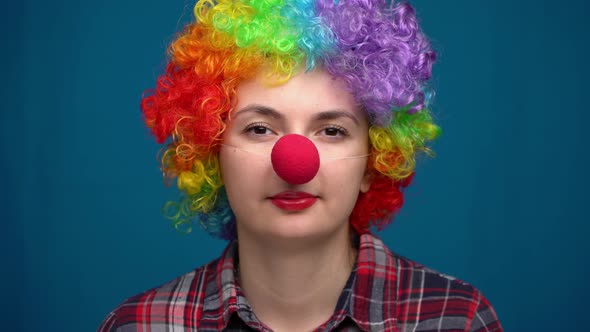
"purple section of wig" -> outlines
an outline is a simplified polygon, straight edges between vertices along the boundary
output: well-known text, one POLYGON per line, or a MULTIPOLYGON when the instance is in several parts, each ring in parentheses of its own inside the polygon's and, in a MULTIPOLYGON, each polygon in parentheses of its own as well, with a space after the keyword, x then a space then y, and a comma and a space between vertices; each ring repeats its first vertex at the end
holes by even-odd
POLYGON ((317 0, 317 13, 335 34, 339 50, 338 55, 327 58, 324 65, 326 70, 334 76, 344 80, 356 98, 366 109, 372 124, 379 126, 385 126, 391 122, 394 110, 410 105, 409 114, 421 110, 424 106, 425 99, 423 88, 425 81, 430 78, 432 65, 435 60, 435 54, 432 50, 428 41, 419 29, 414 9, 406 3, 389 4, 383 0, 317 0))

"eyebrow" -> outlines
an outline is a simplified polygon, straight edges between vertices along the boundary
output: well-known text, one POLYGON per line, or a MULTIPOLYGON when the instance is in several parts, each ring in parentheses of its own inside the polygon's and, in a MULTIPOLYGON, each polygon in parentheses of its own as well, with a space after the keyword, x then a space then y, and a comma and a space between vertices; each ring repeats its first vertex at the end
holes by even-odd
POLYGON ((235 114, 234 118, 236 118, 240 115, 248 112, 252 112, 265 116, 269 116, 276 119, 280 120, 284 120, 284 115, 280 113, 274 109, 269 107, 257 104, 251 104, 240 110, 235 114))
POLYGON ((351 119, 356 125, 359 125, 359 121, 355 115, 343 110, 336 109, 336 110, 325 111, 323 112, 317 113, 314 117, 314 119, 319 120, 332 120, 344 117, 347 118, 351 119))
MULTIPOLYGON (((284 120, 285 116, 281 113, 274 109, 263 105, 255 104, 251 104, 240 110, 235 114, 234 118, 238 117, 241 114, 249 112, 253 112, 265 116, 269 116, 276 119, 280 120, 284 120)), ((315 114, 313 119, 317 121, 326 120, 332 120, 344 117, 350 119, 357 125, 359 125, 359 121, 355 115, 351 113, 344 110, 338 109, 323 111, 315 114)))

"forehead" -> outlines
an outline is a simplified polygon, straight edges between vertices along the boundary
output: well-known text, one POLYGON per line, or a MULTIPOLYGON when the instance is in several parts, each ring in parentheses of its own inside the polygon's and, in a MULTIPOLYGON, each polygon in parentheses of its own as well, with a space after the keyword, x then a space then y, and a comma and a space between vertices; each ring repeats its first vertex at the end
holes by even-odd
POLYGON ((237 88, 237 103, 235 109, 239 110, 252 104, 263 105, 277 110, 282 113, 299 112, 319 112, 336 109, 344 110, 352 112, 359 116, 364 117, 359 106, 342 81, 334 78, 323 70, 315 70, 308 72, 302 72, 292 77, 286 82, 279 85, 269 84, 264 75, 260 74, 253 78, 240 83, 237 88))

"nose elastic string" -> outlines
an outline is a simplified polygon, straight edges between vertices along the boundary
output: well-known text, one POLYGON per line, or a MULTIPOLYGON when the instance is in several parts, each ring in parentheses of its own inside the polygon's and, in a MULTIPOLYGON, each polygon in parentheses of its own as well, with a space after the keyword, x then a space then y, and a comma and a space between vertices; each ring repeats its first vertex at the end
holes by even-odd
MULTIPOLYGON (((332 161, 350 159, 355 159, 364 158, 370 156, 370 154, 366 154, 354 156, 346 156, 342 157, 334 156, 324 156, 320 151, 320 166, 332 161)), ((258 156, 262 158, 268 158, 270 153, 266 152, 256 151, 248 149, 243 148, 236 146, 223 143, 219 145, 234 149, 241 151, 258 156)))
POLYGON ((362 155, 355 156, 337 157, 322 157, 321 159, 321 163, 324 164, 324 162, 331 161, 347 159, 355 159, 364 158, 370 156, 370 154, 366 154, 362 155))
MULTIPOLYGON (((276 141, 270 154, 272 166, 274 170, 281 179, 291 184, 303 184, 312 180, 317 174, 320 164, 320 159, 322 165, 335 160, 367 158, 370 154, 354 156, 334 157, 320 156, 318 149, 313 142, 304 136, 296 134, 287 134, 276 141)), ((263 158, 268 158, 268 152, 254 151, 227 144, 220 144, 223 146, 235 149, 262 157, 263 158)))

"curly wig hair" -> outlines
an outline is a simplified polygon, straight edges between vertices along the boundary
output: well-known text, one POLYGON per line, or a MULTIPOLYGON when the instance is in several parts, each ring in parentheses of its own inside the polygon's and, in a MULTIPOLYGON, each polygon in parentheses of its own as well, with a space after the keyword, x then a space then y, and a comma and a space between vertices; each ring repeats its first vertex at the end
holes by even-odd
POLYGON ((403 204, 403 188, 410 183, 414 173, 416 155, 421 152, 433 154, 426 144, 440 134, 440 129, 433 121, 428 105, 432 91, 427 85, 435 58, 435 53, 418 25, 414 10, 409 4, 378 0, 198 0, 194 8, 195 21, 187 25, 169 47, 169 61, 165 72, 157 80, 155 89, 147 90, 142 99, 141 108, 146 123, 158 142, 162 144, 161 167, 166 179, 177 179, 177 186, 183 193, 179 201, 166 203, 164 213, 179 230, 190 231, 194 222, 214 236, 229 240, 236 238, 235 217, 230 208, 220 173, 218 157, 223 129, 235 99, 236 88, 241 81, 255 76, 261 66, 270 67, 272 79, 279 84, 289 79, 303 65, 308 71, 320 68, 344 82, 346 87, 365 111, 370 123, 369 133, 371 146, 367 167, 373 178, 370 191, 360 194, 350 218, 351 225, 359 234, 375 226, 380 229, 389 223, 403 204))

